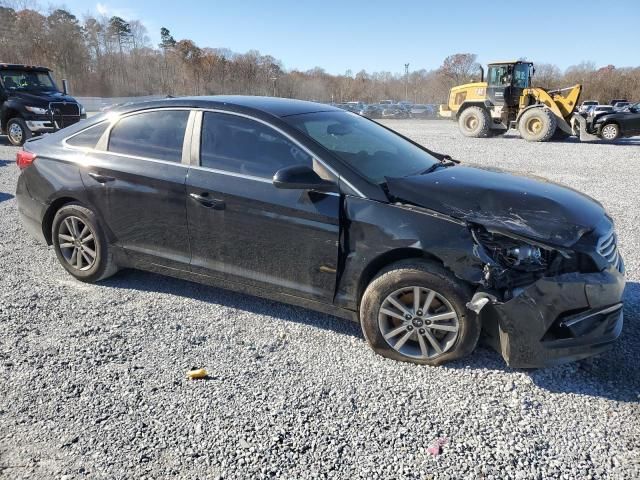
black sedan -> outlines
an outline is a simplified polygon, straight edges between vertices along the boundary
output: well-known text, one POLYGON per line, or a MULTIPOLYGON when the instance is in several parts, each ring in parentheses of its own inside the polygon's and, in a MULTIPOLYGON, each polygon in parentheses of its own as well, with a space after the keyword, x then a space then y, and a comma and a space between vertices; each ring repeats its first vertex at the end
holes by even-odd
POLYGON ((593 119, 592 128, 596 134, 604 140, 611 141, 621 137, 627 137, 640 135, 640 102, 631 105, 620 111, 610 112, 598 115, 593 119))
POLYGON ((381 355, 399 360, 436 365, 472 353, 482 332, 511 366, 534 367, 578 359, 606 350, 622 332, 623 263, 617 249, 613 223, 599 203, 571 189, 493 171, 460 166, 447 155, 438 154, 366 118, 325 105, 285 99, 228 96, 171 99, 121 107, 45 137, 28 141, 16 157, 22 171, 17 186, 18 207, 26 229, 54 250, 61 265, 74 277, 85 282, 101 281, 123 268, 140 268, 308 307, 360 322, 369 344, 381 355))

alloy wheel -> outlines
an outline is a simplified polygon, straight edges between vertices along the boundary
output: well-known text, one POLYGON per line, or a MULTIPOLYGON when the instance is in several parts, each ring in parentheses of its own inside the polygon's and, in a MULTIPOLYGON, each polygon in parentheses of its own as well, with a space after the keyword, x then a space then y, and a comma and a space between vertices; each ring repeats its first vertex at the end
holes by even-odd
POLYGON ((9 128, 8 135, 13 143, 20 144, 22 141, 24 137, 24 133, 22 127, 17 123, 12 123, 9 128))
POLYGON ((614 124, 610 124, 603 127, 602 131, 602 135, 605 139, 610 140, 614 140, 617 136, 617 128, 614 124))
POLYGON ((432 359, 443 354, 452 348, 459 335, 459 321, 458 316, 451 304, 443 295, 431 289, 414 286, 399 289, 388 295, 382 303, 379 313, 378 320, 379 329, 388 345, 401 354, 410 357, 420 359, 432 359))
POLYGON ((95 234, 87 223, 78 217, 74 216, 67 216, 60 225, 58 233, 58 242, 60 250, 67 263, 75 269, 83 271, 88 270, 96 263, 97 257, 96 241, 95 234))

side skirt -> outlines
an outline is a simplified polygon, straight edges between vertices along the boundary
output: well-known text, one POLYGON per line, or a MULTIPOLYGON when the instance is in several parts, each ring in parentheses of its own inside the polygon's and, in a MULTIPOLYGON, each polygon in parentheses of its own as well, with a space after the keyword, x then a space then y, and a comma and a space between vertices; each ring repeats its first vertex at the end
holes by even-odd
POLYGON ((125 259, 119 255, 117 256, 122 261, 118 263, 123 267, 128 267, 165 275, 176 278, 193 282, 212 286, 244 294, 276 301, 286 304, 297 306, 324 313, 359 323, 359 318, 357 312, 342 308, 336 306, 274 291, 266 290, 216 277, 209 276, 187 271, 150 263, 144 263, 137 261, 132 261, 131 256, 125 259))

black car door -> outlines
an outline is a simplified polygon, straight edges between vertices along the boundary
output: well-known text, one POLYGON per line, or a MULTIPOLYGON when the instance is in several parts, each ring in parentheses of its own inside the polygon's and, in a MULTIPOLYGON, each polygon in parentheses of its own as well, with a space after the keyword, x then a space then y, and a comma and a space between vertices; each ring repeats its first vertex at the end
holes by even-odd
POLYGON ((277 169, 294 164, 308 164, 326 179, 335 179, 317 160, 281 132, 257 120, 229 113, 203 112, 201 126, 200 165, 191 169, 187 181, 188 204, 187 209, 192 252, 192 270, 197 273, 222 277, 227 280, 316 300, 333 300, 338 257, 340 197, 337 193, 326 193, 304 190, 288 190, 275 188, 271 180, 277 169))
POLYGON ((630 106, 629 118, 628 121, 629 125, 626 130, 637 134, 640 133, 640 103, 630 106))
POLYGON ((122 116, 98 142, 97 149, 87 154, 85 163, 82 169, 82 178, 91 201, 104 221, 116 246, 124 248, 133 260, 184 270, 189 270, 190 252, 185 210, 186 192, 185 184, 188 168, 188 161, 182 162, 184 142, 190 111, 185 109, 159 109, 122 116))

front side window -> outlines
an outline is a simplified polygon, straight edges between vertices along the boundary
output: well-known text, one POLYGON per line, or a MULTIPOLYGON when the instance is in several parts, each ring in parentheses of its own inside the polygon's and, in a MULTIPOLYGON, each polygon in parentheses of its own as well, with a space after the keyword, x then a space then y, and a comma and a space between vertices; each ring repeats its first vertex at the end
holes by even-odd
POLYGON ((264 124, 247 118, 225 113, 205 112, 203 118, 201 144, 201 166, 224 171, 265 178, 272 178, 276 171, 285 167, 299 164, 313 166, 313 158, 281 134, 264 124))
POLYGON ((120 119, 111 131, 107 151, 122 154, 181 163, 183 144, 189 111, 183 110, 158 110, 131 115, 120 119))
POLYGON ((330 111, 287 116, 283 119, 331 152, 343 162, 375 184, 385 183, 387 177, 403 177, 423 172, 439 161, 423 149, 376 123, 350 113, 330 111))
POLYGON ((103 122, 87 129, 67 139, 66 143, 74 147, 87 148, 93 149, 109 126, 109 122, 103 122))
POLYGON ((496 86, 504 86, 509 85, 511 81, 507 65, 495 65, 489 67, 489 73, 488 75, 489 85, 496 86))
POLYGON ((529 70, 530 68, 528 64, 516 64, 514 68, 514 76, 513 83, 515 87, 520 88, 528 88, 529 84, 529 70))
POLYGON ((14 70, 0 70, 0 76, 6 89, 10 91, 58 91, 57 87, 48 72, 44 71, 14 70))

